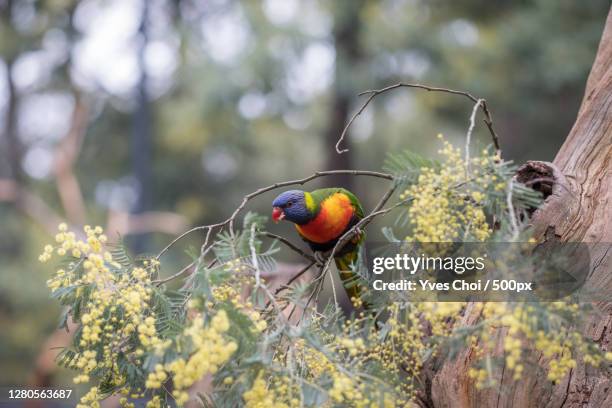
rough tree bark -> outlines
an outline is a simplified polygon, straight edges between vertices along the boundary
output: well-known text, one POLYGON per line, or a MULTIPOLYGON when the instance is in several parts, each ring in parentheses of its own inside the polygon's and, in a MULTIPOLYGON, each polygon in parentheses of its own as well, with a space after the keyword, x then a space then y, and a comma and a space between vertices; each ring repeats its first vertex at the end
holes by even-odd
MULTIPOLYGON (((542 207, 533 213, 531 222, 537 235, 545 240, 559 240, 563 242, 587 242, 591 248, 591 262, 586 284, 612 293, 612 111, 612 10, 608 16, 599 49, 587 83, 584 97, 576 122, 553 163, 529 162, 521 167, 517 175, 520 180, 553 179, 538 185, 546 198, 542 207)), ((578 365, 557 384, 551 384, 544 373, 535 370, 526 370, 520 381, 513 381, 502 367, 494 374, 501 382, 500 388, 477 390, 467 373, 475 358, 474 349, 466 349, 455 359, 433 369, 428 376, 431 389, 422 404, 443 407, 612 407, 612 377, 610 373, 585 365, 578 355, 578 365)), ((584 332, 605 350, 612 350, 612 302, 600 302, 594 305, 597 312, 586 318, 584 332)), ((472 325, 479 319, 479 309, 469 305, 460 325, 472 325)), ((535 362, 543 362, 542 355, 532 351, 528 356, 535 362)), ((501 351, 505 330, 498 330, 496 337, 501 351)))

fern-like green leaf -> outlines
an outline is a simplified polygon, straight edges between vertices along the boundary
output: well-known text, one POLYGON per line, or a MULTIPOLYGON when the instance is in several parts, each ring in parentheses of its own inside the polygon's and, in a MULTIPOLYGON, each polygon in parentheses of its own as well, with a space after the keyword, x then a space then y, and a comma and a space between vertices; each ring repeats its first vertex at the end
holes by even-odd
POLYGON ((397 153, 389 153, 387 156, 383 165, 383 170, 393 175, 399 186, 404 186, 416 183, 422 168, 439 167, 439 163, 434 160, 426 158, 418 154, 408 150, 397 153))

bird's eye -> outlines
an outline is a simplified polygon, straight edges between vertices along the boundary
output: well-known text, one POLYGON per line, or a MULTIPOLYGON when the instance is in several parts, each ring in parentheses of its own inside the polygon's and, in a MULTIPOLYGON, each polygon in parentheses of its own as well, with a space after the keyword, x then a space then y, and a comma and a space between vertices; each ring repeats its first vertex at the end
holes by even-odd
POLYGON ((292 201, 288 201, 286 205, 287 208, 288 206, 288 208, 292 206, 293 204, 293 202, 292 201))

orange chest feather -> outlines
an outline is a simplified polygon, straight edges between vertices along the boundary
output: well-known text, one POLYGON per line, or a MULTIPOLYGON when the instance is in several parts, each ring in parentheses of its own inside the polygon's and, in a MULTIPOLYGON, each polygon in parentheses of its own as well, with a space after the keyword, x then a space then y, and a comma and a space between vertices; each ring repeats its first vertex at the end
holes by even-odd
POLYGON ((354 210, 349 198, 345 194, 337 193, 324 200, 321 204, 321 209, 315 218, 308 223, 303 225, 296 225, 299 234, 308 240, 317 243, 325 243, 338 238, 347 228, 354 213, 354 210))

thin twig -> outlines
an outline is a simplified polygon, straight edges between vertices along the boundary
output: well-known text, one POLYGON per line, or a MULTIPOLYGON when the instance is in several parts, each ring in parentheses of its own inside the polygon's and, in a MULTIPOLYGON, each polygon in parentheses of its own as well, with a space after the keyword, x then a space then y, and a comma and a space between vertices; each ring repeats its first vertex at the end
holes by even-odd
POLYGON ((470 150, 471 138, 475 125, 475 118, 479 107, 483 103, 484 99, 478 99, 473 108, 472 113, 470 117, 469 127, 466 135, 465 150, 466 179, 470 177, 470 150))
POLYGON ((195 262, 196 261, 193 261, 178 272, 168 277, 162 279, 158 279, 151 282, 159 287, 163 284, 178 278, 180 277, 187 272, 194 266, 195 262))
POLYGON ((261 286, 261 281, 259 264, 256 250, 255 245, 255 240, 257 224, 253 223, 250 230, 249 246, 251 254, 252 265, 255 270, 256 287, 261 286))
MULTIPOLYGON (((286 283, 282 285, 275 290, 274 295, 275 297, 281 292, 290 288, 290 285, 294 282, 305 273, 314 265, 315 265, 316 261, 314 261, 309 264, 303 268, 286 283)), ((271 301, 267 301, 269 302, 265 305, 264 310, 267 310, 271 303, 271 301)), ((286 305, 285 308, 287 307, 286 305)))
POLYGON ((518 224, 516 218, 515 209, 514 209, 512 197, 513 191, 514 180, 516 176, 515 176, 510 179, 508 184, 507 197, 507 203, 510 220, 511 225, 513 232, 513 242, 518 238, 520 232, 518 224))
POLYGON ((256 230, 257 226, 254 222, 250 228, 249 247, 251 254, 251 258, 252 266, 254 269, 255 281, 255 285, 252 292, 254 292, 258 289, 262 290, 277 311, 279 318, 285 322, 283 323, 288 323, 288 319, 285 319, 281 309, 276 300, 274 296, 269 290, 267 286, 262 282, 261 277, 261 273, 255 245, 256 230))
POLYGON ((303 268, 286 283, 277 289, 276 290, 274 294, 277 295, 282 291, 288 289, 293 282, 294 282, 305 273, 314 265, 315 265, 316 261, 309 264, 305 267, 303 268))
POLYGON ((312 262, 313 264, 318 261, 312 256, 308 254, 287 239, 278 235, 268 232, 263 232, 263 235, 281 242, 294 251, 306 259, 312 262))
POLYGON ((207 231, 204 242, 201 247, 200 252, 200 260, 203 260, 207 253, 210 249, 212 246, 207 248, 208 243, 211 235, 212 233, 212 228, 209 228, 207 231))
POLYGON ((333 276, 333 273, 330 273, 330 280, 332 291, 332 293, 334 301, 334 305, 337 311, 339 308, 339 302, 338 302, 336 290, 335 283, 333 276))
MULTIPOLYGON (((180 277, 196 264, 195 260, 188 265, 180 271, 166 278, 155 280, 152 283, 158 286, 162 285, 162 284, 170 281, 180 277)), ((212 232, 212 228, 208 228, 205 238, 204 242, 201 247, 200 254, 198 259, 198 263, 202 261, 213 246, 207 246, 212 232)))
MULTIPOLYGON (((321 272, 318 277, 313 281, 313 284, 316 280, 316 285, 309 297, 305 305, 299 320, 298 324, 300 323, 306 312, 310 303, 318 292, 319 292, 323 285, 324 279, 319 279, 324 276, 321 272)), ((287 319, 287 320, 291 321, 290 320, 295 311, 297 307, 297 303, 295 303, 287 319)), ((322 267, 321 270, 322 272, 322 267)))
POLYGON ((485 99, 477 98, 468 92, 455 90, 447 88, 435 87, 413 83, 398 83, 381 89, 369 90, 360 93, 359 96, 370 95, 348 122, 342 132, 336 144, 335 149, 338 154, 342 154, 349 151, 349 149, 341 149, 340 145, 346 137, 348 130, 357 117, 361 115, 366 108, 372 101, 376 97, 381 94, 401 87, 421 89, 432 92, 440 92, 464 96, 476 104, 481 100, 480 106, 484 115, 484 121, 491 135, 493 143, 497 153, 500 153, 500 148, 499 139, 493 127, 493 123, 492 116, 487 106, 485 99))

